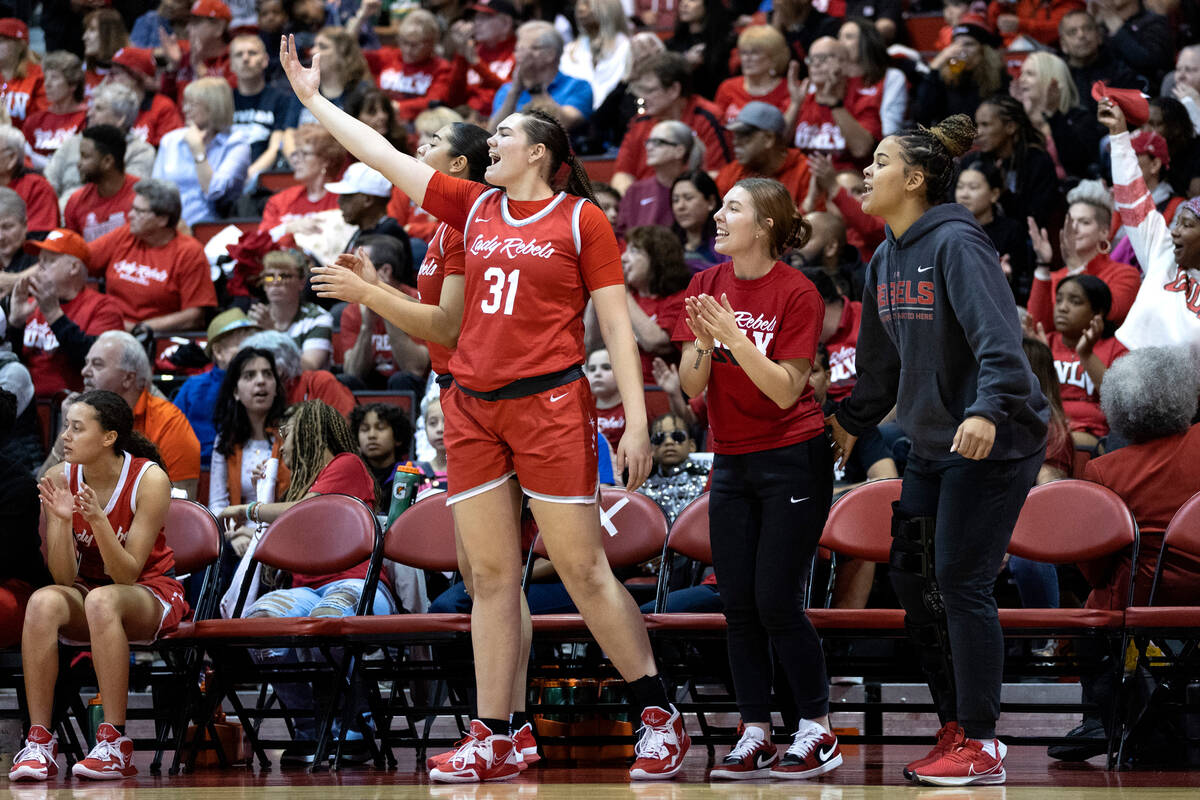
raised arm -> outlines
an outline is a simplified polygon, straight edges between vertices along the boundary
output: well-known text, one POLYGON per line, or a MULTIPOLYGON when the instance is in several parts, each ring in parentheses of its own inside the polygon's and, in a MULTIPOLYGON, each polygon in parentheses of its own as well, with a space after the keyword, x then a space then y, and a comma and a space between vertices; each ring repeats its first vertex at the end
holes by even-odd
POLYGON ((398 187, 418 205, 423 205, 426 188, 435 169, 395 149, 382 135, 337 107, 319 93, 320 79, 319 53, 314 53, 311 67, 305 69, 300 63, 293 35, 281 39, 280 61, 298 99, 336 140, 358 159, 381 173, 394 185, 398 187))

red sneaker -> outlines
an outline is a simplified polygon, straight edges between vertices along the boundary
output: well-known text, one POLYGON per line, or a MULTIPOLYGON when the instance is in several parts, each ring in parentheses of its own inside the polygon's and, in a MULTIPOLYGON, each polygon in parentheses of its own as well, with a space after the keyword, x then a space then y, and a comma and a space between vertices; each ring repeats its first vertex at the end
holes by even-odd
POLYGON ((450 750, 428 757, 426 761, 427 769, 431 770, 447 763, 462 746, 472 740, 473 736, 467 735, 462 739, 455 743, 450 750))
POLYGON ((961 729, 955 721, 950 721, 941 727, 936 735, 936 742, 932 750, 925 756, 909 763, 903 768, 903 776, 910 781, 916 780, 915 770, 937 760, 960 744, 964 737, 961 729))
POLYGON ((768 776, 771 766, 776 762, 778 755, 776 746, 767 740, 763 731, 756 727, 747 727, 735 746, 719 765, 710 770, 710 780, 745 780, 768 776))
POLYGON ((57 739, 45 727, 38 725, 31 725, 23 749, 15 756, 12 767, 8 774, 10 781, 24 780, 45 781, 56 776, 58 772, 57 759, 57 739))
POLYGON ((672 705, 669 711, 659 707, 652 706, 643 710, 641 717, 642 727, 635 748, 636 759, 630 770, 631 780, 663 780, 672 778, 681 770, 684 756, 690 746, 690 739, 684 727, 682 717, 672 705))
MULTIPOLYGON (((514 740, 516 757, 519 768, 523 771, 533 764, 540 760, 531 723, 527 723, 511 736, 514 740)), ((432 769, 443 766, 453 757, 458 748, 469 741, 473 737, 467 736, 454 745, 454 749, 427 758, 427 769, 432 769)))
POLYGON ((518 763, 522 771, 542 759, 539 754, 532 724, 527 722, 513 734, 518 763))
POLYGON ((455 783, 476 783, 509 779, 519 774, 520 769, 517 763, 513 739, 506 735, 494 735, 488 727, 478 720, 472 720, 470 735, 463 745, 458 748, 447 762, 430 770, 430 777, 433 781, 455 783))
POLYGON ((807 720, 802 720, 799 728, 793 737, 793 742, 783 757, 769 772, 772 777, 786 779, 805 779, 822 775, 840 766, 843 761, 837 739, 817 723, 807 720))
POLYGON ((992 785, 1005 783, 1006 777, 1003 761, 1007 747, 997 739, 983 740, 963 739, 961 743, 938 759, 916 769, 915 773, 917 782, 940 786, 992 785))
POLYGON ((72 770, 73 776, 98 780, 116 780, 132 777, 138 773, 132 762, 134 749, 132 740, 127 736, 121 735, 114 726, 108 723, 102 723, 96 731, 96 744, 85 759, 75 764, 72 770))

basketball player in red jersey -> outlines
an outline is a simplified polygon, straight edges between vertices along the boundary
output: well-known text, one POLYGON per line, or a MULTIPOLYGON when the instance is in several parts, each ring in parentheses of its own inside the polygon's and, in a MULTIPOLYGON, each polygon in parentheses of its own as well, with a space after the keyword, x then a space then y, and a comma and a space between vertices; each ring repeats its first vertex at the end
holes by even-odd
POLYGON ((308 70, 300 66, 292 40, 281 44, 281 60, 299 99, 340 142, 439 219, 464 233, 465 278, 446 277, 439 306, 384 304, 389 297, 343 267, 325 267, 314 274, 319 293, 369 305, 413 335, 451 345, 442 333, 447 325, 460 332, 449 364, 455 385, 442 397, 447 420, 450 498, 473 577, 472 635, 476 658, 479 719, 472 721, 472 736, 444 766, 430 771, 434 781, 463 782, 504 779, 518 774, 511 738, 504 734, 520 644, 520 551, 514 497, 504 486, 514 473, 527 496, 553 563, 594 636, 626 680, 643 722, 631 778, 664 779, 677 775, 689 743, 680 715, 667 699, 636 604, 612 574, 604 557, 597 505, 596 436, 591 397, 583 376, 583 309, 591 298, 626 406, 627 425, 617 453, 616 470, 628 468, 630 490, 643 482, 651 463, 638 354, 629 318, 615 234, 599 207, 584 200, 591 188, 560 124, 544 113, 514 114, 503 120, 489 143, 493 160, 484 177, 500 190, 453 179, 395 150, 386 140, 327 101, 319 92, 319 55, 308 70), (550 188, 563 165, 570 167, 567 186, 577 197, 550 188))
POLYGON ((694 275, 685 298, 686 316, 677 321, 672 338, 684 344, 679 371, 680 387, 693 398, 707 389, 714 458, 709 509, 713 562, 727 621, 731 672, 745 731, 732 751, 710 773, 711 779, 736 780, 764 777, 805 780, 828 772, 843 763, 837 740, 830 731, 828 684, 821 641, 804 611, 802 592, 831 503, 834 469, 822 413, 808 382, 825 312, 821 296, 806 277, 778 259, 787 248, 803 245, 812 233, 784 185, 772 179, 750 178, 738 182, 726 194, 716 216, 715 250, 733 260, 694 275), (791 745, 781 758, 771 740, 771 653, 777 654, 795 699, 792 709, 784 709, 784 720, 799 719, 791 745))
POLYGON ((149 642, 176 627, 188 609, 181 585, 173 578, 174 554, 165 542, 163 527, 170 500, 170 483, 152 443, 133 431, 133 412, 119 395, 106 391, 85 392, 71 405, 63 437, 66 462, 42 479, 39 487, 46 524, 47 563, 56 584, 37 590, 29 601, 22 643, 22 657, 31 724, 24 749, 15 757, 9 780, 45 780, 57 774, 57 743, 50 731, 55 683, 59 664, 59 637, 74 642, 89 642, 106 718, 97 731, 97 746, 71 770, 76 777, 113 780, 134 776, 133 743, 125 734, 130 642, 149 642))
MULTIPOLYGON (((417 152, 417 159, 446 175, 485 184, 484 173, 491 163, 487 144, 488 132, 477 126, 465 123, 453 123, 440 128, 417 152)), ((419 301, 435 307, 439 304, 446 275, 462 276, 464 271, 464 251, 462 234, 445 223, 438 223, 418 272, 417 285, 419 301)), ((513 716, 509 727, 515 743, 514 751, 519 767, 524 768, 539 760, 533 729, 525 713, 528 657, 532 634, 528 606, 523 593, 521 597, 521 647, 518 651, 519 662, 515 671, 511 697, 513 716)), ((399 303, 414 303, 413 297, 377 278, 364 249, 355 254, 342 256, 344 263, 351 264, 377 287, 389 293, 399 303)), ((432 368, 443 391, 448 389, 453 381, 448 366, 453 349, 431 340, 426 342, 432 368)), ((462 546, 461 537, 456 530, 456 546, 460 571, 470 595, 472 583, 470 565, 462 546)), ((426 762, 429 770, 444 764, 457 752, 457 748, 429 757, 426 762)), ((519 486, 511 480, 505 485, 514 495, 514 505, 519 506, 519 486)), ((457 330, 442 331, 447 340, 455 339, 457 330)))

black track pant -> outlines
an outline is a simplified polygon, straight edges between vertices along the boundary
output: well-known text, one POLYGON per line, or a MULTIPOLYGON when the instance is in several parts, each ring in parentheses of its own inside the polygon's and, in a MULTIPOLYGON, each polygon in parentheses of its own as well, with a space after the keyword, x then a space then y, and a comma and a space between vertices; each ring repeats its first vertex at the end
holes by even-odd
MULTIPOLYGON (((958 458, 947 461, 930 461, 911 453, 905 472, 898 512, 909 517, 934 517, 936 521, 934 552, 935 577, 942 596, 952 664, 953 683, 929 681, 942 722, 957 721, 969 738, 992 739, 999 714, 1004 648, 993 587, 1022 506, 1043 461, 1042 452, 1022 459, 999 461, 974 461, 958 458)), ((925 582, 919 575, 894 568, 890 570, 891 582, 906 612, 906 624, 911 631, 940 624, 929 610, 924 599, 925 582)), ((945 657, 929 640, 917 641, 926 673, 938 670, 945 657)))
POLYGON ((825 715, 828 710, 828 684, 820 638, 804 612, 803 595, 816 547, 830 507, 832 491, 832 459, 828 439, 822 434, 807 441, 775 449, 737 455, 715 456, 710 497, 710 529, 715 571, 727 621, 729 654, 737 702, 744 721, 767 722, 771 711, 772 647, 777 653, 795 698, 797 715, 809 719, 825 715))

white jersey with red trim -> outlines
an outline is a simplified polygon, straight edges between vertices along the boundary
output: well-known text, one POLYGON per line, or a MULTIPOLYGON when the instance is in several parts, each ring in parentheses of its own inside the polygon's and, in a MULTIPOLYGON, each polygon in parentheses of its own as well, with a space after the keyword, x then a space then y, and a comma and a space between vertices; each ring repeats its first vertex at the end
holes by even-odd
POLYGON ((1110 137, 1115 202, 1123 224, 1144 273, 1143 282, 1124 322, 1116 333, 1117 339, 1131 350, 1139 347, 1187 345, 1200 348, 1200 269, 1182 270, 1176 264, 1171 233, 1144 182, 1128 132, 1110 137))
POLYGON ((480 194, 469 212, 463 231, 465 258, 464 312, 458 345, 450 361, 450 370, 459 384, 477 391, 490 391, 522 378, 557 372, 583 362, 583 314, 589 295, 579 258, 581 249, 580 216, 586 200, 559 193, 539 213, 517 220, 509 212, 507 195, 495 188, 480 194))

